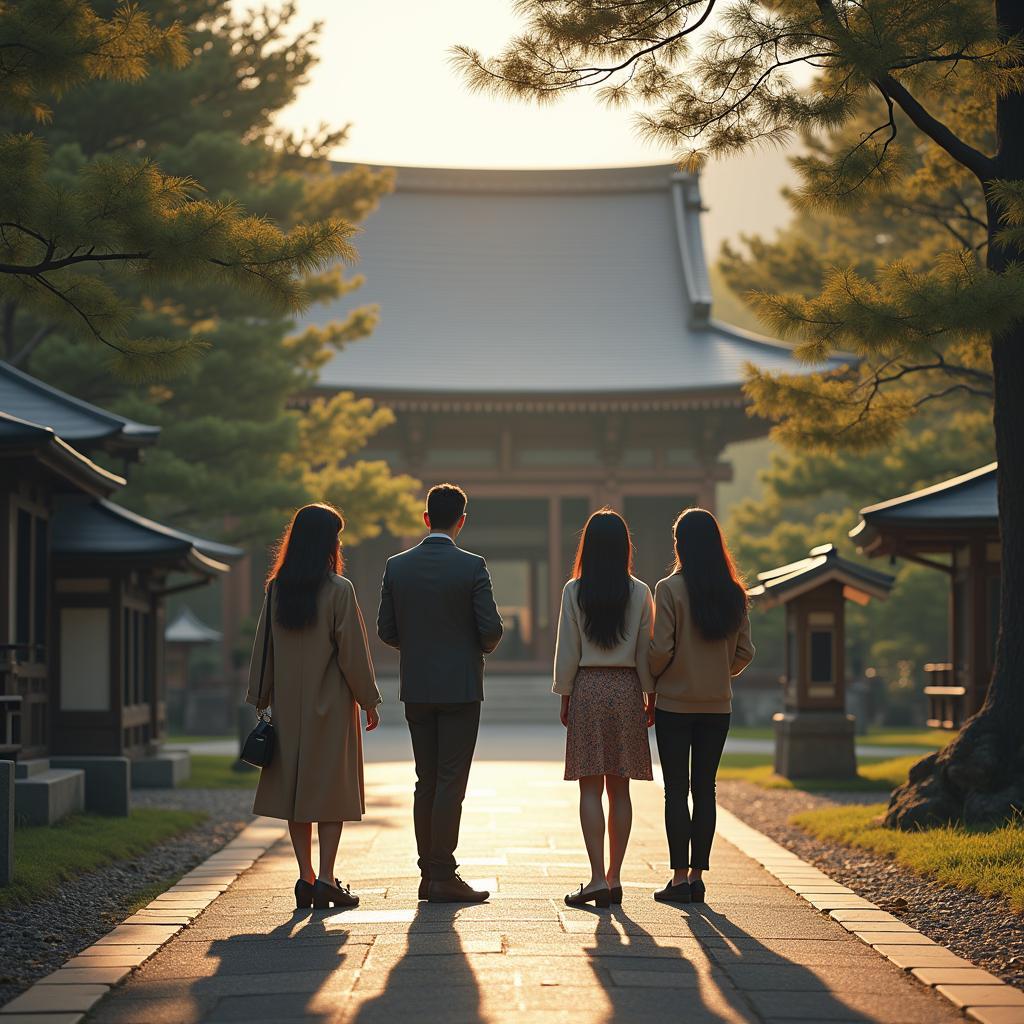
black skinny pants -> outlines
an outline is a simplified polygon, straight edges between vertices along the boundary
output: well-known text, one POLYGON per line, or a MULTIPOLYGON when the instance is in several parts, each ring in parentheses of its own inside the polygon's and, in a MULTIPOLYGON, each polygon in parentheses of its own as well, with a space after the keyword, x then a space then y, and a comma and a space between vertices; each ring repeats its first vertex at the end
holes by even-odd
POLYGON ((707 871, 716 822, 716 777, 731 719, 731 714, 681 713, 666 711, 658 708, 655 717, 656 738, 664 781, 665 799, 665 822, 672 870, 691 868, 707 871), (693 806, 692 820, 688 803, 688 792, 692 793, 693 806))

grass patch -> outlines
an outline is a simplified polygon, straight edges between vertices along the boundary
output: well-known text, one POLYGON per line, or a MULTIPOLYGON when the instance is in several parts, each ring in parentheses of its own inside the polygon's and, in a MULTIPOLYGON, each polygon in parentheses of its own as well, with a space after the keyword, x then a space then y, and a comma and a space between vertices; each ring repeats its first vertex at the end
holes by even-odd
POLYGON ((189 734, 169 734, 166 739, 167 745, 172 746, 186 744, 225 741, 233 740, 237 742, 237 734, 215 734, 211 735, 189 734))
POLYGON ((184 788, 213 789, 254 789, 259 779, 259 770, 240 771, 235 769, 236 758, 229 755, 192 754, 190 778, 182 784, 184 788))
POLYGON ((744 755, 723 756, 718 779, 750 782, 768 789, 797 789, 808 791, 890 791, 905 781, 910 767, 920 758, 916 755, 882 760, 860 759, 857 779, 809 779, 791 780, 775 774, 771 763, 762 755, 746 755, 753 758, 760 757, 759 761, 744 765, 735 763, 734 759, 744 755))
POLYGON ((14 879, 11 886, 0 889, 0 907, 13 906, 54 894, 55 884, 118 860, 137 857, 153 846, 192 829, 208 817, 202 812, 143 808, 132 812, 126 819, 86 814, 72 816, 53 826, 16 827, 14 841, 15 852, 14 879))
MULTIPOLYGON (((945 730, 925 728, 917 729, 898 727, 882 727, 871 729, 867 734, 855 736, 857 743, 862 745, 919 747, 923 750, 938 749, 948 744, 957 733, 945 730)), ((742 726, 730 728, 729 736, 738 739, 774 739, 774 728, 770 726, 742 726)))
POLYGON ((797 814, 791 822, 818 838, 864 849, 893 859, 899 864, 944 886, 977 891, 985 896, 1006 896, 1017 913, 1024 912, 1024 820, 1019 818, 1001 828, 981 831, 952 826, 907 832, 882 827, 881 817, 886 808, 884 804, 862 806, 840 806, 797 814))

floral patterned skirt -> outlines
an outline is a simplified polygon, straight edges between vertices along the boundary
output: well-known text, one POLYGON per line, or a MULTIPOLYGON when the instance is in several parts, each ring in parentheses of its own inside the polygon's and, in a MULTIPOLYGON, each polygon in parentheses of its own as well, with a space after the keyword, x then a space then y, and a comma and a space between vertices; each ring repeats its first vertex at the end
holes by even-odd
POLYGON ((577 780, 586 776, 611 775, 640 780, 651 780, 653 776, 643 697, 639 678, 634 668, 615 668, 583 667, 577 672, 569 705, 564 779, 577 780))

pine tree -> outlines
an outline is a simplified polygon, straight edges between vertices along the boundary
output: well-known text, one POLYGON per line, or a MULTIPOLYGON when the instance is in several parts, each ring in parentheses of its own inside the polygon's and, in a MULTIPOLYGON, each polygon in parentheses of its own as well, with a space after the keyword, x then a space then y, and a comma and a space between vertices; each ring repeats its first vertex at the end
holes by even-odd
MULTIPOLYGON (((132 323, 141 336, 162 338, 172 348, 203 338, 202 356, 152 382, 110 373, 91 340, 33 306, 8 298, 0 307, 0 336, 7 358, 76 395, 162 427, 161 442, 132 470, 124 502, 161 520, 222 535, 260 547, 278 534, 283 516, 298 504, 323 497, 340 505, 347 516, 346 543, 376 535, 384 526, 400 534, 417 522, 416 480, 392 475, 385 464, 358 462, 358 451, 374 433, 392 421, 392 412, 346 394, 314 400, 318 370, 338 349, 367 337, 377 318, 373 307, 356 308, 345 320, 296 332, 290 313, 266 295, 239 290, 213 274, 182 279, 127 273, 111 283, 117 302, 135 311, 132 323)), ((76 86, 54 102, 49 122, 33 127, 49 148, 56 171, 74 183, 103 161, 145 160, 170 175, 201 180, 212 203, 242 207, 293 234, 305 224, 337 221, 351 227, 366 217, 391 187, 391 173, 358 166, 339 171, 326 158, 346 132, 322 127, 308 135, 292 137, 274 129, 273 114, 293 100, 315 62, 318 29, 294 30, 294 5, 236 18, 225 0, 153 0, 146 7, 156 33, 176 27, 194 58, 184 66, 156 66, 140 81, 98 80, 76 86)), ((336 262, 327 268, 304 268, 291 282, 306 300, 329 300, 356 288, 361 281, 336 262)))
MULTIPOLYGON (((300 277, 339 258, 353 260, 352 225, 336 217, 294 225, 286 234, 268 218, 248 214, 236 202, 206 198, 194 177, 166 173, 150 160, 122 153, 100 155, 78 167, 55 158, 31 124, 0 138, 0 302, 30 311, 51 327, 91 339, 103 346, 115 371, 142 379, 181 367, 207 344, 198 332, 175 340, 139 334, 118 283, 141 279, 190 286, 201 280, 250 296, 285 313, 301 308, 305 300, 300 277)), ((25 0, 0 6, 0 111, 44 122, 54 116, 48 103, 80 90, 92 80, 131 85, 143 79, 154 60, 174 69, 187 63, 190 54, 183 26, 173 19, 162 27, 134 4, 120 4, 105 18, 84 0, 25 0)))
POLYGON ((924 269, 899 260, 866 269, 840 266, 825 273, 820 288, 762 297, 759 308, 775 332, 798 340, 797 355, 812 362, 842 350, 861 357, 858 372, 796 377, 754 375, 747 386, 756 411, 778 422, 777 436, 810 449, 867 451, 890 442, 924 406, 991 397, 999 476, 999 511, 1003 551, 1000 620, 994 670, 985 703, 948 748, 915 768, 912 780, 895 792, 887 821, 902 827, 953 820, 977 823, 1001 820, 1024 805, 1024 634, 1018 627, 1024 601, 1024 447, 1024 270, 1019 262, 1024 241, 1024 6, 1009 0, 862 0, 854 5, 831 0, 681 0, 622 4, 605 0, 520 0, 527 27, 492 60, 467 47, 456 48, 455 60, 475 87, 542 101, 577 88, 595 88, 606 102, 635 105, 648 138, 673 146, 687 166, 804 132, 835 131, 880 108, 881 116, 834 155, 809 154, 801 163, 800 201, 810 213, 850 210, 894 186, 909 166, 899 127, 907 120, 930 142, 926 162, 938 177, 921 195, 927 203, 941 191, 944 179, 967 185, 985 242, 982 252, 962 243, 936 254, 924 269), (970 124, 945 109, 948 96, 974 96, 980 116, 970 124), (785 72, 796 65, 815 69, 813 84, 801 91, 785 72))

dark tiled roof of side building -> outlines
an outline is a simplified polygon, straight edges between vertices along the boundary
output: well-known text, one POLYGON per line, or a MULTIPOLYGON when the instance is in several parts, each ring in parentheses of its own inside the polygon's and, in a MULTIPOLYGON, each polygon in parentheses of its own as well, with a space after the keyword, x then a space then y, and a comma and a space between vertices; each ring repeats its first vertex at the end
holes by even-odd
POLYGON ((156 442, 160 432, 160 427, 140 423, 91 404, 43 382, 5 362, 0 360, 0 411, 33 423, 48 425, 62 439, 80 449, 105 448, 112 451, 134 450, 156 442))

